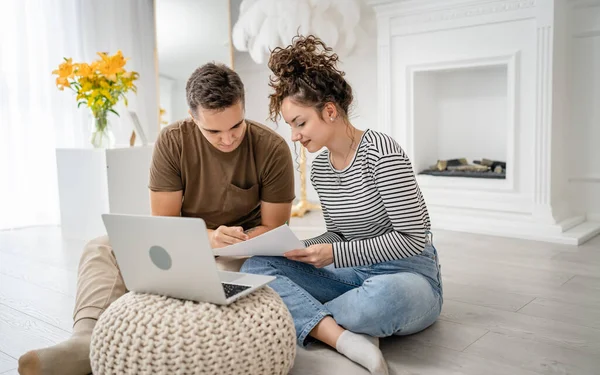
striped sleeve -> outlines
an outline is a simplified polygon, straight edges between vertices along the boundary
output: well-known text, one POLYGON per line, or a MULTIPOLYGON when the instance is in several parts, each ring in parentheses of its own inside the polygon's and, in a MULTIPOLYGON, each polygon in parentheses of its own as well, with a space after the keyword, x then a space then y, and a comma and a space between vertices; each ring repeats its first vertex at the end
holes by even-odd
POLYGON ((305 247, 318 244, 332 244, 338 242, 344 241, 343 237, 339 233, 331 232, 327 232, 315 237, 308 239, 302 240, 305 247))
POLYGON ((373 178, 378 192, 382 199, 385 211, 392 224, 391 230, 384 234, 365 239, 333 243, 334 261, 335 267, 352 267, 378 263, 414 256, 421 253, 425 246, 425 233, 427 229, 423 217, 423 211, 420 200, 419 191, 408 157, 402 152, 392 152, 377 156, 373 169, 373 178))
POLYGON ((331 244, 337 242, 346 241, 343 236, 335 227, 327 211, 326 207, 322 206, 322 211, 323 215, 326 225, 327 232, 315 237, 308 239, 302 241, 306 247, 311 245, 322 244, 331 244))

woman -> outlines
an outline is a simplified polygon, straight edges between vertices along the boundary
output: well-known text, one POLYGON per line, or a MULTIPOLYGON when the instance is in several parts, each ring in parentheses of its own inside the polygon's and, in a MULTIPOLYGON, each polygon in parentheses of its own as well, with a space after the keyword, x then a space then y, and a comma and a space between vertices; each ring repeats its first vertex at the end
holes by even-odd
POLYGON ((268 65, 273 74, 269 84, 275 91, 270 96, 270 116, 275 121, 281 116, 292 128, 292 140, 300 142, 310 153, 325 148, 312 163, 311 180, 321 200, 327 233, 304 242, 307 248, 287 252, 284 257, 252 257, 242 267, 243 272, 277 276, 270 286, 279 293, 293 316, 299 345, 304 346, 314 339, 322 341, 375 374, 388 374, 387 365, 378 346, 378 338, 394 335, 407 335, 423 330, 437 320, 442 306, 442 287, 436 251, 429 238, 430 221, 425 203, 415 179, 409 159, 401 148, 391 137, 373 130, 360 131, 349 122, 348 113, 353 98, 352 89, 336 66, 338 57, 319 38, 298 36, 289 47, 274 49, 268 65))

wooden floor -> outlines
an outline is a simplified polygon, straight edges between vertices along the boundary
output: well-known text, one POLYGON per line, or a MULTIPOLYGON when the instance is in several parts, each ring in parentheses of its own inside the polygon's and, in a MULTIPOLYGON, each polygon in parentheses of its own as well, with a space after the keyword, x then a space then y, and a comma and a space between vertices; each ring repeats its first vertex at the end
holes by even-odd
MULTIPOLYGON (((600 374, 600 236, 579 247, 450 232, 437 231, 433 240, 441 259, 445 298, 442 314, 437 323, 423 332, 409 337, 383 339, 381 346, 393 374, 600 374)), ((0 232, 0 374, 16 374, 17 357, 28 350, 51 345, 69 337, 76 282, 76 268, 84 242, 63 240, 58 227, 45 227, 0 232)), ((299 352, 292 374, 367 374, 363 369, 320 344, 299 352)), ((312 216, 304 220, 295 219, 291 224, 298 229, 299 235, 316 233, 322 222, 319 217, 312 216)))

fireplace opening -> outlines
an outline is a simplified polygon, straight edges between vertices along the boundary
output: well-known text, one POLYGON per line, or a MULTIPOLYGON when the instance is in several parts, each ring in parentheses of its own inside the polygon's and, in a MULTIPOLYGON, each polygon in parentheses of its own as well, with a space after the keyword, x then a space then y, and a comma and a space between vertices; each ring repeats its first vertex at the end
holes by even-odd
POLYGON ((427 169, 420 172, 419 174, 447 177, 465 177, 478 178, 501 179, 506 179, 506 162, 502 161, 497 161, 488 159, 474 160, 473 163, 469 163, 466 158, 458 158, 460 159, 438 160, 436 164, 427 169))
POLYGON ((508 108, 507 104, 508 68, 506 64, 462 67, 414 72, 413 80, 414 162, 416 173, 434 176, 506 179, 508 144, 508 108))

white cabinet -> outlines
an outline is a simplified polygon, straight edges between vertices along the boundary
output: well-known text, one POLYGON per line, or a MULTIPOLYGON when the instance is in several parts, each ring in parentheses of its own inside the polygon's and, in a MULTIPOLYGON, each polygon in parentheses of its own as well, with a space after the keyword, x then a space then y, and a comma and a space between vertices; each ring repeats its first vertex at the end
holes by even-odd
POLYGON ((56 149, 62 233, 65 238, 89 240, 106 233, 101 217, 105 213, 150 214, 148 182, 153 146, 148 146, 106 149, 56 149))

